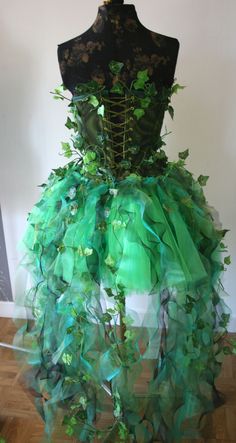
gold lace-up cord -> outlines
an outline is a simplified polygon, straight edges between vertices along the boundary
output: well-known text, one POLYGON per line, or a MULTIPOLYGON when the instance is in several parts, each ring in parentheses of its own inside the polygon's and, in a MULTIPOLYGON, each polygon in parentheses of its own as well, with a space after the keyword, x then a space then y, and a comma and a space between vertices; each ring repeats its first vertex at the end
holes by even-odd
POLYGON ((104 129, 107 133, 108 137, 108 141, 111 145, 108 150, 114 153, 114 157, 121 155, 120 148, 122 148, 122 156, 125 160, 125 155, 128 151, 126 148, 126 143, 132 140, 128 134, 134 129, 129 124, 134 118, 128 114, 134 110, 134 106, 130 106, 134 99, 132 96, 127 96, 117 97, 115 96, 111 98, 103 97, 103 103, 105 107, 105 112, 103 120, 105 124, 104 129), (114 120, 121 115, 122 121, 118 122, 114 120), (114 109, 115 106, 119 109, 114 109))

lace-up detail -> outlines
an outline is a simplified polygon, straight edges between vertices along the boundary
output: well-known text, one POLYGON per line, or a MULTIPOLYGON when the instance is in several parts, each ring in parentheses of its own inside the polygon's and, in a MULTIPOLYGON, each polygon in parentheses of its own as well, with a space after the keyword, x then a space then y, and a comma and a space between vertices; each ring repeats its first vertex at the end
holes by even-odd
POLYGON ((134 106, 134 97, 130 95, 126 95, 124 96, 102 97, 102 102, 104 106, 105 111, 103 121, 104 121, 104 125, 103 129, 107 136, 107 149, 110 155, 112 152, 112 158, 116 159, 117 157, 121 157, 123 159, 127 159, 127 154, 129 150, 127 149, 128 145, 132 140, 131 133, 133 130, 132 122, 134 118, 133 114, 134 106))

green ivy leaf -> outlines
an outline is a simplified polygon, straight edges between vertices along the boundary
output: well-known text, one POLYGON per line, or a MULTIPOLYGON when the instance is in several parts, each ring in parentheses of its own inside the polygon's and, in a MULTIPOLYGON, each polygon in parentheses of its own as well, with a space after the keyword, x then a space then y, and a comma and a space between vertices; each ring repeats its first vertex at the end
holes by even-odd
POLYGON ((124 94, 124 89, 121 83, 117 82, 116 82, 111 89, 111 92, 116 93, 121 95, 124 94))
POLYGON ((97 431, 97 435, 96 433, 97 439, 101 440, 100 439, 104 436, 103 435, 102 431, 98 430, 97 431))
POLYGON ((167 109, 169 113, 172 120, 173 120, 174 116, 174 109, 170 104, 167 109))
POLYGON ((65 98, 61 96, 63 93, 67 88, 63 83, 57 87, 52 91, 53 97, 53 98, 57 100, 58 99, 64 100, 63 99, 65 98))
POLYGON ((221 314, 222 321, 220 323, 221 326, 226 327, 227 327, 227 325, 230 319, 230 314, 222 313, 222 316, 221 314))
POLYGON ((107 312, 103 314, 101 320, 103 322, 108 322, 112 320, 112 316, 108 313, 107 312))
POLYGON ((72 425, 76 425, 77 424, 77 420, 73 415, 70 419, 70 424, 72 425))
POLYGON ((69 129, 73 129, 75 127, 75 123, 69 118, 71 117, 67 117, 67 122, 66 120, 65 126, 69 129))
POLYGON ((133 83, 134 87, 136 90, 140 89, 144 89, 146 83, 149 79, 148 73, 148 69, 144 69, 146 70, 138 71, 137 76, 137 80, 133 83))
POLYGON ((220 242, 220 248, 221 248, 225 250, 227 250, 227 246, 222 242, 220 242))
POLYGON ((109 297, 113 297, 113 293, 111 288, 107 287, 109 288, 104 288, 104 289, 109 297))
POLYGON ((81 134, 80 133, 78 134, 72 138, 73 144, 73 146, 76 148, 74 149, 79 149, 79 151, 82 147, 84 143, 84 140, 81 134))
POLYGON ((132 324, 134 321, 134 319, 129 315, 127 315, 123 317, 123 323, 127 325, 127 326, 132 325, 132 324))
POLYGON ((209 177, 209 176, 200 175, 197 180, 198 180, 198 181, 201 186, 205 186, 209 177))
POLYGON ((70 145, 68 142, 61 142, 63 152, 65 157, 70 158, 72 155, 72 153, 70 145))
POLYGON ((178 157, 183 160, 185 160, 189 155, 189 149, 185 149, 187 150, 178 153, 178 157))
POLYGON ((224 258, 224 263, 227 265, 231 264, 231 256, 228 256, 224 258))
POLYGON ((90 381, 92 378, 90 374, 86 374, 84 375, 83 375, 82 379, 85 381, 90 381))
POLYGON ((102 106, 98 107, 97 114, 102 116, 103 118, 105 110, 105 109, 104 105, 100 105, 102 106))
POLYGON ((122 442, 126 442, 127 440, 128 434, 128 430, 125 424, 126 423, 120 422, 119 423, 119 433, 120 441, 122 442))
POLYGON ((89 103, 93 106, 96 107, 99 105, 99 102, 96 96, 95 95, 91 95, 89 99, 89 103))
POLYGON ((220 237, 224 238, 223 237, 227 234, 226 233, 230 231, 229 229, 224 229, 222 230, 218 230, 217 232, 219 233, 220 237))
POLYGON ((134 115, 136 116, 138 120, 145 114, 145 111, 141 108, 136 108, 134 111, 134 115))
POLYGON ((72 426, 69 425, 66 427, 66 431, 65 431, 68 436, 72 436, 74 434, 74 430, 72 426))
POLYGON ((90 151, 87 151, 83 158, 83 162, 86 164, 90 163, 91 162, 96 159, 96 153, 94 151, 88 150, 90 151))
POLYGON ((109 63, 109 67, 112 73, 116 75, 120 73, 124 65, 124 63, 113 60, 109 63))
POLYGON ((171 90, 171 94, 177 93, 179 91, 177 90, 183 89, 187 86, 180 85, 177 83, 176 83, 172 86, 171 90))
POLYGON ((156 86, 154 82, 150 83, 146 83, 146 92, 148 96, 154 96, 158 93, 157 92, 156 86))
POLYGON ((141 98, 140 101, 141 107, 145 109, 146 107, 147 109, 150 104, 151 100, 149 97, 144 97, 146 98, 141 98))
POLYGON ((223 349, 223 353, 226 355, 230 355, 231 354, 231 350, 230 347, 226 346, 224 346, 223 349))
POLYGON ((62 356, 62 361, 66 364, 70 366, 72 361, 72 355, 67 353, 64 353, 62 356))
POLYGON ((142 70, 138 71, 137 76, 138 80, 142 81, 144 83, 148 81, 149 80, 148 69, 144 69, 146 70, 142 70))
POLYGON ((111 308, 108 308, 106 312, 107 312, 112 315, 115 314, 116 314, 116 310, 111 308))

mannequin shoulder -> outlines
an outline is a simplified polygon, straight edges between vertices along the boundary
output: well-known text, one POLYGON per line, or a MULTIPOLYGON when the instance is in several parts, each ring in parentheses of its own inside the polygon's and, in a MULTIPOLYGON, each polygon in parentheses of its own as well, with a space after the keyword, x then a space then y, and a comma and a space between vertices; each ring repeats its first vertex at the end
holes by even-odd
POLYGON ((161 47, 171 47, 177 51, 178 52, 180 45, 180 43, 178 39, 177 38, 166 35, 165 35, 149 30, 151 37, 153 41, 157 46, 161 47))

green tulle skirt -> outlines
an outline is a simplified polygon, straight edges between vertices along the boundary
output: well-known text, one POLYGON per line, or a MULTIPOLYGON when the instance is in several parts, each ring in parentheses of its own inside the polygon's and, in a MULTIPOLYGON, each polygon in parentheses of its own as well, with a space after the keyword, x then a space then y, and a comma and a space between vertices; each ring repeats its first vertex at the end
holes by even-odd
POLYGON ((153 442, 159 440, 165 442, 178 442, 185 437, 193 438, 201 436, 202 418, 220 403, 220 394, 215 385, 215 378, 219 375, 224 353, 223 335, 226 330, 230 309, 223 301, 224 291, 220 276, 224 268, 222 256, 225 246, 222 240, 227 231, 216 225, 212 208, 208 205, 201 185, 188 170, 176 163, 169 164, 168 174, 144 177, 133 174, 112 183, 84 177, 78 165, 71 163, 57 172, 52 172, 43 187, 40 198, 29 213, 27 228, 20 245, 24 253, 21 265, 31 274, 31 284, 25 292, 18 295, 16 303, 29 309, 32 313, 19 329, 14 339, 15 345, 25 348, 29 352, 16 352, 18 360, 27 365, 25 380, 34 393, 36 406, 45 422, 45 436, 50 438, 54 430, 58 411, 62 411, 65 433, 82 442, 153 442), (111 419, 106 426, 99 425, 99 417, 111 411, 111 419), (145 364, 150 366, 148 379, 141 383, 145 364))

